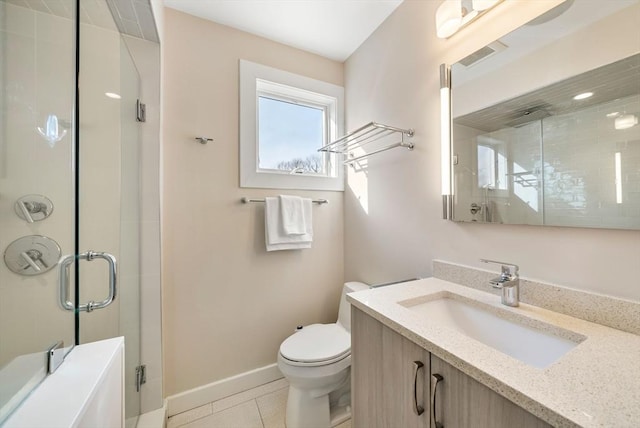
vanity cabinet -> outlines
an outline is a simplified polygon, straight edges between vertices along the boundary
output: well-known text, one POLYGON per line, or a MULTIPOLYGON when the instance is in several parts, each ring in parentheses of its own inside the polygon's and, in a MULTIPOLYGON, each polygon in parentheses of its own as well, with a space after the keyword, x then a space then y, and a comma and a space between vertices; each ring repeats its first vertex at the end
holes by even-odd
POLYGON ((429 352, 403 337, 363 312, 352 306, 352 323, 351 327, 352 349, 351 379, 352 383, 352 424, 354 428, 429 428, 428 398, 429 394, 429 352), (416 404, 421 407, 416 411, 416 404))
POLYGON ((354 428, 512 428, 545 428, 551 426, 422 348, 358 309, 352 306, 352 364, 351 368, 352 388, 352 424, 354 428), (438 424, 432 423, 431 390, 437 376, 442 377, 436 386, 435 416, 438 424))
POLYGON ((496 428, 510 428, 514 427, 523 428, 546 428, 552 426, 538 418, 442 360, 431 354, 431 372, 434 376, 439 375, 443 378, 438 384, 436 390, 436 419, 443 428, 461 427, 496 428))

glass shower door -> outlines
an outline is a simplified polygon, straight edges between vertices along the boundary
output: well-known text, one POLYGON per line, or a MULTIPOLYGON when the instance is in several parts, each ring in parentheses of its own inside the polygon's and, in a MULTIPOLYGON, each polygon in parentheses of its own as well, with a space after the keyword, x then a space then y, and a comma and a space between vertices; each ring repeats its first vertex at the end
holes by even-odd
POLYGON ((75 345, 118 336, 125 336, 125 391, 127 426, 134 426, 140 410, 139 386, 140 346, 140 208, 139 173, 141 124, 136 120, 139 76, 106 1, 46 0, 35 2, 10 2, 0 0, 0 248, 5 258, 0 263, 0 424, 47 375, 47 350, 55 344, 61 348, 55 355, 57 360, 75 345), (118 264, 117 282, 110 283, 109 264, 95 260, 92 252, 113 254, 118 264), (116 288, 114 299, 107 297, 116 288))
MULTIPOLYGON (((74 312, 63 309, 60 302, 57 262, 62 255, 75 254, 76 225, 74 108, 76 84, 76 61, 75 2, 59 3, 55 13, 50 9, 31 2, 0 2, 0 251, 3 255, 0 265, 0 424, 46 376, 48 371, 47 349, 59 343, 58 357, 66 353, 75 343, 74 312)), ((72 286, 68 298, 75 300, 72 286)))
MULTIPOLYGON (((137 102, 139 95, 140 78, 125 42, 111 16, 105 1, 91 2, 92 9, 99 3, 105 19, 101 21, 95 18, 95 8, 89 11, 95 19, 91 22, 80 22, 79 127, 79 251, 94 250, 108 252, 118 260, 117 297, 111 305, 98 311, 79 313, 79 344, 120 336, 125 336, 125 410, 128 426, 134 426, 140 411, 139 377, 140 355, 140 221, 139 160, 142 123, 137 121, 137 102)), ((79 302, 103 299, 106 293, 105 265, 97 263, 79 263, 79 302)))

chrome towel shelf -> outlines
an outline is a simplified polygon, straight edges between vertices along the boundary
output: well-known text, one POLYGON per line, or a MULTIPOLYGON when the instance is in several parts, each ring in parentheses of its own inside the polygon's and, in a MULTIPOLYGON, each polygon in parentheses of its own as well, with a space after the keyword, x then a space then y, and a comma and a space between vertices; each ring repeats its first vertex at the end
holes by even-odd
MULTIPOLYGON (((240 199, 242 203, 250 203, 259 202, 264 203, 266 199, 255 199, 244 197, 240 199)), ((328 204, 329 202, 328 200, 324 199, 313 199, 312 202, 319 205, 324 204, 328 204)))
POLYGON ((343 162, 350 165, 354 162, 384 151, 398 147, 403 147, 411 150, 415 147, 413 143, 405 141, 405 137, 411 137, 415 134, 413 129, 404 129, 373 122, 371 122, 317 150, 324 152, 346 154, 348 158, 343 162), (400 134, 400 141, 392 144, 377 148, 367 153, 354 157, 352 152, 357 149, 386 137, 392 136, 396 134, 400 134))

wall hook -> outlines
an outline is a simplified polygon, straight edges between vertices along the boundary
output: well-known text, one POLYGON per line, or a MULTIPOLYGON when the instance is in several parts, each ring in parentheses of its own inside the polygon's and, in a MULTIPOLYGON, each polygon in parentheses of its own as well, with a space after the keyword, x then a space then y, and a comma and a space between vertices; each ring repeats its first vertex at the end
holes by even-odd
POLYGON ((213 139, 212 138, 202 137, 195 137, 195 140, 199 142, 201 144, 206 144, 211 141, 213 141, 213 139))

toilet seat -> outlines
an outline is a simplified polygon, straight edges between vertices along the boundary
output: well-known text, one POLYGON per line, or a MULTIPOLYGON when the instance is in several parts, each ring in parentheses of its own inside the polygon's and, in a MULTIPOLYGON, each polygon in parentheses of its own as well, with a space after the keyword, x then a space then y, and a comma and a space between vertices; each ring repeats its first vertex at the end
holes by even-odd
POLYGON ((305 327, 285 340, 280 347, 280 354, 287 364, 298 366, 306 366, 311 367, 331 364, 342 360, 350 355, 350 335, 343 327, 338 324, 313 324, 305 327))

